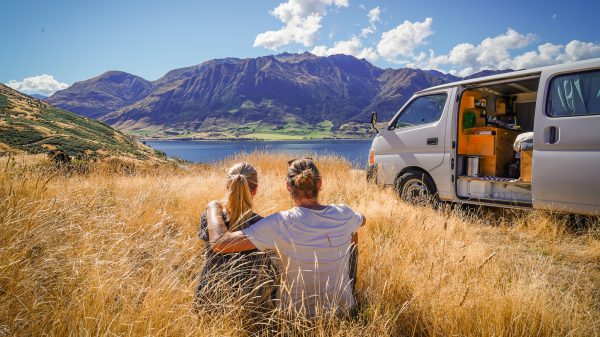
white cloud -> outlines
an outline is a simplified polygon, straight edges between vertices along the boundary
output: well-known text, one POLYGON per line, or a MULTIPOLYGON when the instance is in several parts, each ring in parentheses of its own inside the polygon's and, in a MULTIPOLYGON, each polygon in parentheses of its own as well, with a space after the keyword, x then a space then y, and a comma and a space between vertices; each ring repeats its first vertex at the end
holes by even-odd
POLYGON ((564 50, 564 54, 559 56, 559 59, 564 62, 565 61, 574 61, 593 58, 600 57, 600 44, 593 43, 589 42, 584 42, 576 40, 573 40, 566 45, 564 50))
POLYGON ((59 90, 66 89, 70 84, 60 82, 54 79, 52 75, 43 74, 44 75, 40 75, 26 78, 20 81, 13 80, 9 81, 6 85, 18 91, 22 92, 26 94, 41 94, 46 96, 50 96, 59 90))
POLYGON ((376 23, 380 21, 380 15, 381 11, 379 7, 378 6, 368 11, 367 16, 369 20, 369 26, 362 29, 361 32, 360 36, 365 37, 376 32, 376 23))
POLYGON ((372 61, 378 59, 378 54, 373 48, 369 47, 363 48, 363 44, 360 38, 353 36, 350 40, 346 40, 340 41, 335 42, 333 47, 328 48, 328 47, 323 45, 317 46, 311 51, 314 55, 321 56, 327 56, 339 54, 343 54, 350 55, 354 56, 358 58, 364 58, 372 61))
POLYGON ((369 11, 367 15, 368 19, 369 17, 369 22, 373 24, 380 21, 380 15, 381 11, 379 7, 377 6, 369 11))
POLYGON ((562 52, 563 46, 550 43, 546 43, 537 47, 537 51, 532 51, 526 52, 513 58, 511 61, 513 65, 511 68, 518 69, 523 69, 549 65, 556 63, 556 59, 562 52))
POLYGON ((361 33, 360 35, 361 37, 365 37, 369 35, 374 33, 375 31, 375 29, 370 26, 361 29, 361 33))
POLYGON ((466 75, 474 70, 478 71, 486 69, 506 69, 512 67, 512 61, 510 55, 510 50, 523 48, 530 44, 534 41, 535 36, 531 34, 523 35, 514 30, 509 28, 506 33, 493 37, 484 39, 480 44, 476 46, 466 43, 459 44, 452 49, 448 55, 447 62, 453 65, 459 65, 463 67, 462 75, 466 75))
POLYGON ((317 33, 321 27, 321 22, 323 18, 327 13, 327 7, 334 6, 338 8, 344 7, 348 7, 348 0, 290 0, 280 4, 269 13, 274 16, 285 25, 278 30, 264 32, 257 35, 254 42, 254 47, 263 47, 274 50, 282 46, 294 43, 299 43, 307 47, 313 45, 316 38, 317 33))
POLYGON ((358 7, 361 9, 364 9, 362 10, 366 9, 365 5, 361 3, 358 7))
POLYGON ((600 57, 600 44, 588 42, 584 42, 577 40, 571 40, 566 46, 549 43, 546 43, 537 47, 537 51, 531 51, 517 56, 512 59, 512 68, 519 69, 531 68, 555 64, 588 59, 598 57, 600 57))
POLYGON ((319 15, 312 15, 305 18, 295 17, 286 23, 286 26, 277 31, 268 31, 258 34, 253 45, 255 47, 263 47, 274 50, 282 46, 292 43, 300 43, 305 46, 309 46, 313 45, 317 33, 321 27, 321 21, 322 17, 319 15))
POLYGON ((508 28, 506 33, 493 37, 484 38, 477 46, 470 43, 460 43, 453 47, 447 55, 437 55, 431 50, 429 57, 419 60, 415 60, 409 65, 421 68, 432 69, 441 69, 445 65, 450 65, 458 75, 463 76, 486 69, 506 69, 514 67, 514 63, 509 51, 523 48, 531 44, 535 39, 534 34, 522 34, 513 29, 508 28))
POLYGON ((449 53, 444 55, 436 55, 431 49, 428 58, 420 58, 414 57, 406 66, 428 69, 437 69, 442 70, 450 66, 449 72, 463 77, 482 70, 521 69, 532 68, 567 62, 600 57, 600 44, 575 40, 571 41, 565 46, 557 44, 545 43, 537 46, 537 50, 528 51, 511 57, 511 50, 517 50, 531 45, 535 38, 533 34, 522 34, 509 28, 505 34, 486 38, 479 44, 461 43, 453 47, 449 53))
POLYGON ((378 53, 388 61, 396 63, 404 63, 398 58, 403 57, 414 57, 414 50, 423 44, 426 37, 427 37, 433 33, 431 29, 432 22, 432 18, 427 18, 422 22, 411 22, 407 20, 393 29, 383 33, 380 41, 377 46, 378 53))

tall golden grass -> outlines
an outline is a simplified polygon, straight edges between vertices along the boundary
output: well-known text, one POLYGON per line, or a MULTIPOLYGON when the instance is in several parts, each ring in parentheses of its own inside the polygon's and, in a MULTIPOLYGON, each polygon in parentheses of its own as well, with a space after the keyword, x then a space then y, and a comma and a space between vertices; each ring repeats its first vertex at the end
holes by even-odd
MULTIPOLYGON (((84 171, 57 169, 44 162, 24 162, 1 159, 0 176, 0 336, 78 335, 83 336, 234 336, 254 333, 234 299, 224 297, 222 309, 195 311, 192 303, 203 259, 202 244, 197 237, 198 218, 209 200, 221 198, 225 191, 225 169, 235 161, 245 160, 257 166, 260 182, 255 211, 264 215, 293 206, 284 185, 288 155, 255 152, 214 165, 165 165, 124 169, 114 163, 96 163, 84 171)), ((406 204, 399 200, 394 191, 366 184, 363 171, 355 170, 341 158, 323 157, 316 159, 324 177, 323 203, 345 203, 367 216, 367 226, 359 231, 358 315, 345 318, 319 317, 310 322, 275 314, 270 328, 280 335, 351 336, 598 336, 600 332, 600 228, 597 222, 579 231, 568 226, 566 217, 542 212, 525 212, 431 207, 406 204)))

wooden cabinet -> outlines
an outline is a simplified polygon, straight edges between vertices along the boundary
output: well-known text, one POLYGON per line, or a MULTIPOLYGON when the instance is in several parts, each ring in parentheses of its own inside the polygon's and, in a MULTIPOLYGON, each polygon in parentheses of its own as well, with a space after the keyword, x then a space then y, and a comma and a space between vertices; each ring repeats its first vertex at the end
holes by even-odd
POLYGON ((531 183, 532 160, 532 157, 533 151, 521 151, 521 160, 520 164, 521 180, 522 182, 526 182, 531 183))
POLYGON ((508 165, 515 155, 513 148, 513 144, 520 131, 504 129, 493 127, 474 127, 464 131, 464 137, 461 137, 465 144, 459 144, 459 154, 466 155, 474 155, 481 156, 481 166, 480 175, 485 176, 498 176, 503 177, 507 176, 508 165))
POLYGON ((477 134, 467 135, 465 139, 466 139, 466 154, 485 156, 494 156, 496 151, 495 146, 496 139, 493 135, 477 134))

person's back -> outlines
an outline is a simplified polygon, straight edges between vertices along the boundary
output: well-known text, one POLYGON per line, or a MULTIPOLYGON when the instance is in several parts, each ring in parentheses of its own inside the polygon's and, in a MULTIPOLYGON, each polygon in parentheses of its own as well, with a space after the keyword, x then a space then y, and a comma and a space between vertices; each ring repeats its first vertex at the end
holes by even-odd
MULTIPOLYGON (((207 227, 206 211, 200 218, 199 238, 205 242, 205 259, 196 293, 196 303, 199 308, 207 304, 213 306, 225 298, 234 302, 243 303, 253 311, 259 310, 264 311, 272 305, 276 292, 276 287, 279 282, 278 274, 271 260, 271 255, 257 250, 221 254, 211 250, 207 227)), ((260 215, 255 214, 252 210, 252 200, 257 191, 258 183, 257 171, 247 163, 238 163, 230 168, 227 179, 227 195, 221 203, 225 206, 222 214, 228 230, 239 230, 244 229, 262 219, 260 215)))
POLYGON ((363 222, 362 217, 344 205, 327 205, 320 209, 313 209, 302 207, 295 207, 289 210, 276 213, 266 218, 256 226, 252 226, 242 231, 261 250, 274 248, 281 258, 285 285, 281 293, 283 309, 290 306, 297 311, 303 311, 310 316, 314 316, 318 307, 325 310, 349 309, 355 304, 352 286, 348 271, 348 260, 352 242, 351 237, 363 222))
MULTIPOLYGON (((213 252, 210 248, 207 228, 206 211, 201 216, 199 232, 200 239, 205 242, 205 259, 196 293, 198 304, 214 302, 218 298, 231 295, 248 299, 263 301, 273 299, 275 295, 276 284, 278 280, 277 271, 273 265, 271 254, 262 252, 257 249, 234 253, 228 253, 222 254, 213 252)), ((262 219, 261 215, 253 214, 239 229, 246 228, 262 219)), ((226 227, 230 227, 229 221, 226 221, 226 227)))

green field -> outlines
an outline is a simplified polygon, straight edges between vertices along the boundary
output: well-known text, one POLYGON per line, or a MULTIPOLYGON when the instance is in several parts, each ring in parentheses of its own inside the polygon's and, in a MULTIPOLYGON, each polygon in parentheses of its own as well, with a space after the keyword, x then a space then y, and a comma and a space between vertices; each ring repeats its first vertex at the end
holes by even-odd
POLYGON ((117 127, 127 133, 138 137, 164 139, 245 139, 278 140, 325 139, 331 138, 356 139, 368 138, 372 136, 372 132, 368 124, 347 123, 336 128, 331 121, 324 121, 313 125, 298 121, 294 118, 285 118, 285 124, 273 124, 265 121, 242 123, 225 120, 215 120, 210 124, 198 129, 189 129, 185 127, 152 125, 131 127, 125 125, 117 127))

